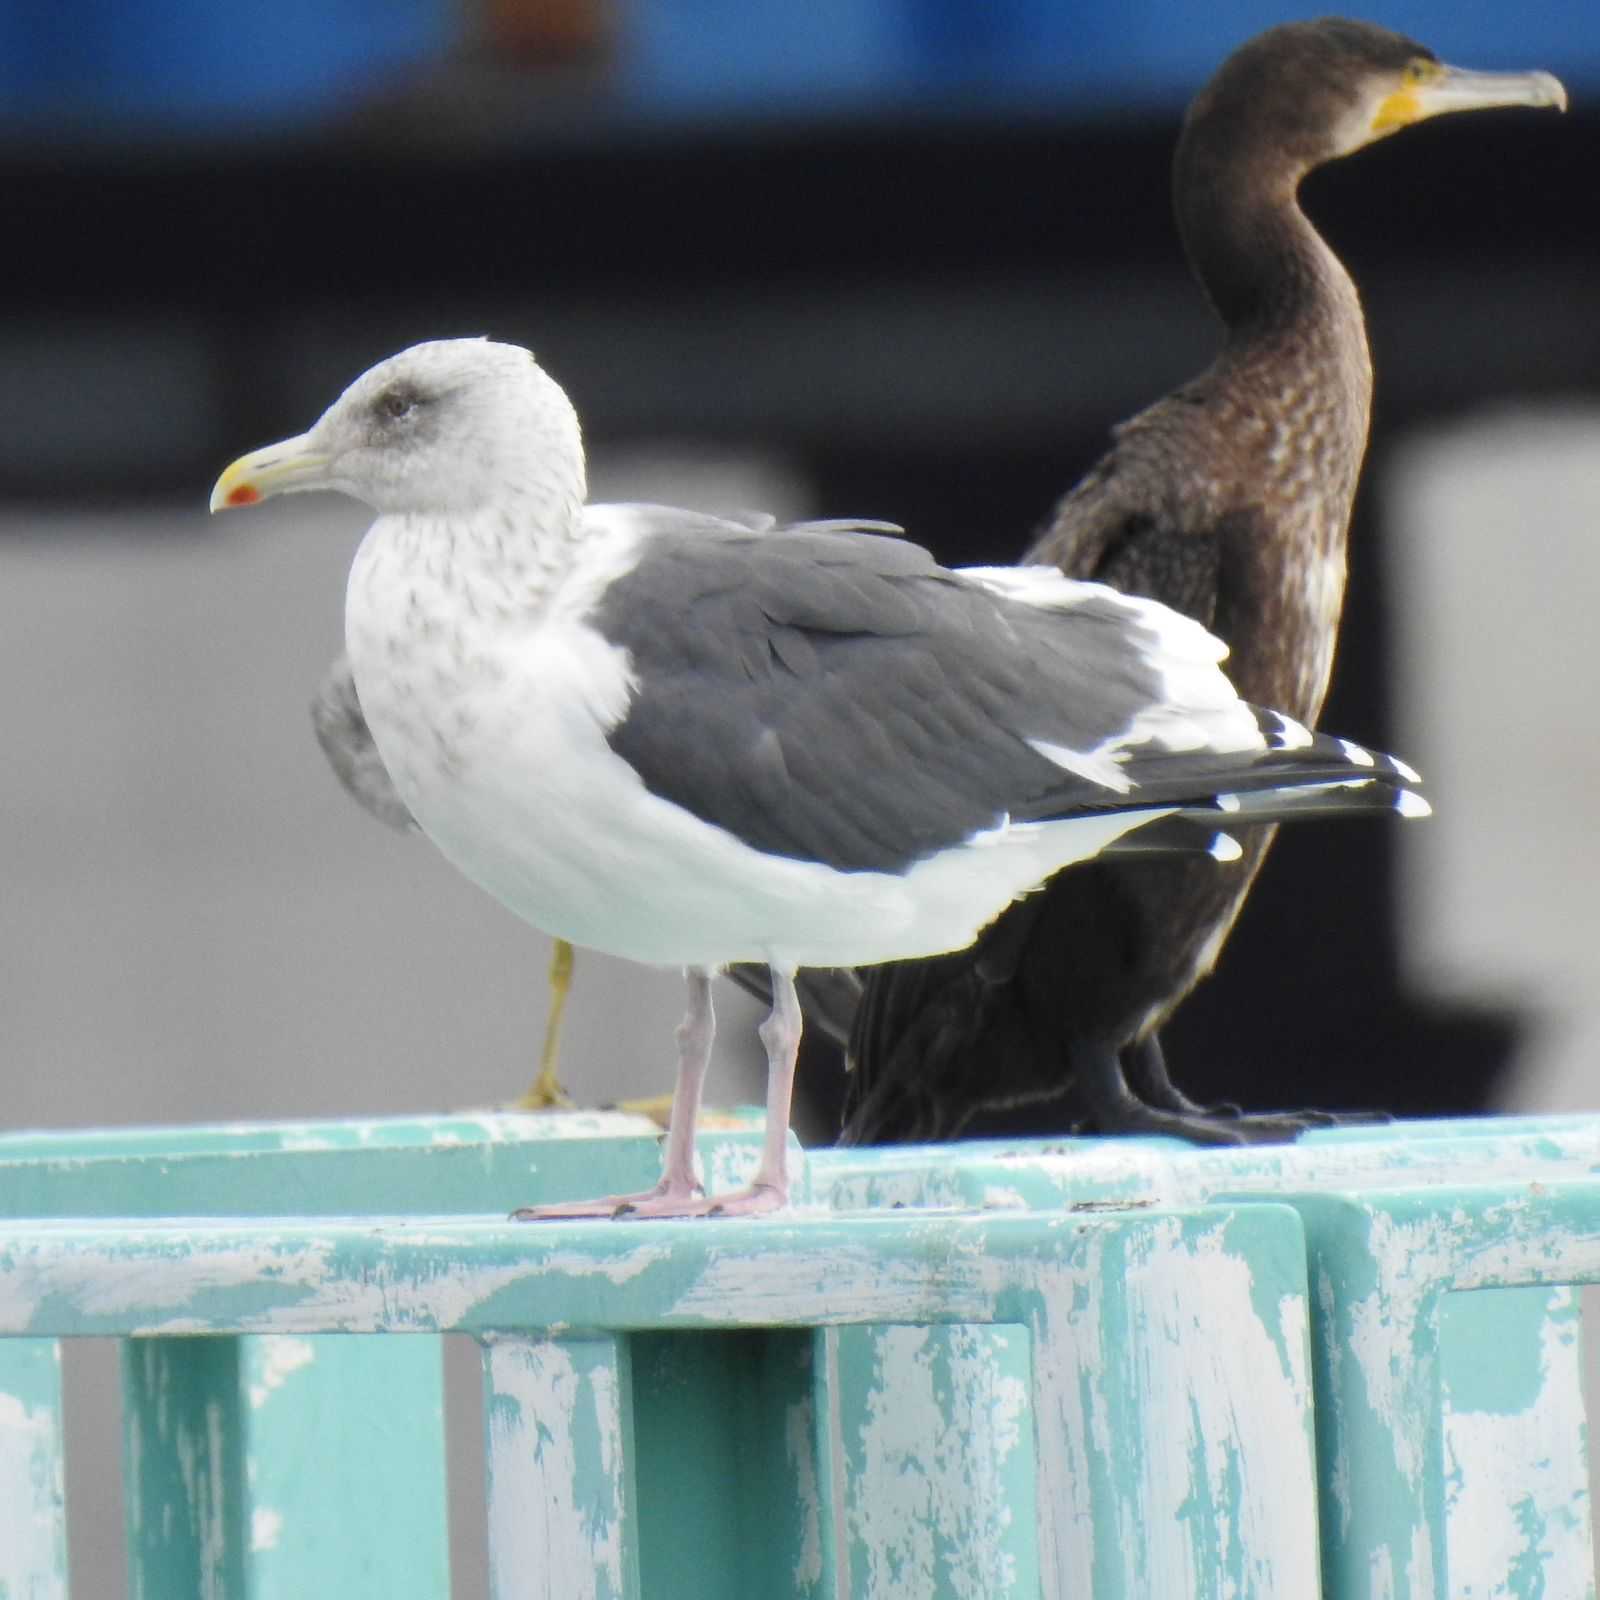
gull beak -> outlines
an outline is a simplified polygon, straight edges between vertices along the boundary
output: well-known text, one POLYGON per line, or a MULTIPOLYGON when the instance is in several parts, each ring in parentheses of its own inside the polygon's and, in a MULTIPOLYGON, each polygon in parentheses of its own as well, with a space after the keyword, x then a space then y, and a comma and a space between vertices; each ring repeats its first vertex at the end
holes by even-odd
POLYGON ((1407 84, 1381 100, 1372 123, 1373 134, 1387 133, 1431 117, 1452 112, 1514 106, 1567 110, 1567 94, 1561 82, 1544 70, 1515 73, 1478 72, 1441 65, 1433 75, 1419 82, 1407 84))
POLYGON ((241 456, 225 469, 214 485, 209 502, 211 512, 253 504, 277 494, 331 488, 327 478, 330 457, 314 445, 311 434, 304 434, 241 456))

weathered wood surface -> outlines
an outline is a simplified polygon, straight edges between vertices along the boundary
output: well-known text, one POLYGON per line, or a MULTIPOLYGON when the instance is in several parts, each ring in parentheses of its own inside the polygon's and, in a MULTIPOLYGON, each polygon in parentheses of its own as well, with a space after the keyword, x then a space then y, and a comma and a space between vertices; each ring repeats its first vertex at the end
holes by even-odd
POLYGON ((1052 1146, 971 1145, 953 1162, 943 1150, 829 1151, 811 1157, 812 1182, 838 1205, 1010 1205, 1043 1209, 1124 1201, 1180 1206, 1255 1195, 1296 1204, 1308 1224, 1327 1594, 1340 1600, 1543 1600, 1593 1597, 1595 1562, 1584 1416, 1582 1328, 1578 1297, 1567 1285, 1583 1281, 1574 1237, 1600 1214, 1600 1199, 1581 1186, 1600 1170, 1600 1117, 1568 1116, 1382 1124, 1315 1134, 1292 1146, 1206 1151, 1155 1141, 1065 1140, 1052 1146), (1547 1183, 1573 1183, 1562 1219, 1535 1212, 1552 1230, 1533 1242, 1564 1265, 1489 1293, 1470 1278, 1469 1265, 1547 1183), (1383 1221, 1394 1205, 1418 1215, 1399 1235, 1383 1221), (1415 1236, 1427 1241, 1414 1259, 1394 1243, 1415 1236), (1394 1406, 1395 1393, 1426 1397, 1426 1406, 1394 1406), (1362 1286, 1357 1303, 1345 1303, 1346 1285, 1362 1286))
MULTIPOLYGON (((802 1176, 812 1209, 789 1221, 518 1226, 472 1214, 642 1179, 655 1168, 654 1132, 630 1119, 485 1118, 1 1140, 0 1487, 27 1486, 0 1499, 0 1597, 65 1600, 56 1337, 125 1335, 133 1592, 151 1597, 442 1594, 443 1489, 436 1332, 460 1329, 484 1341, 495 1595, 900 1597, 1312 1596, 1529 1600, 1593 1594, 1576 1299, 1566 1286, 1600 1277, 1600 1120, 1566 1119, 1370 1129, 1271 1151, 1196 1151, 1149 1141, 812 1154, 802 1176)), ((736 1132, 702 1148, 714 1188, 741 1182, 757 1137, 736 1132)))
MULTIPOLYGON (((1297 1218, 1287 1208, 1256 1206, 1175 1213, 896 1216, 689 1224, 520 1226, 496 1221, 18 1223, 0 1236, 0 1333, 160 1337, 171 1349, 199 1334, 472 1333, 488 1339, 496 1594, 640 1594, 632 1558, 653 1481, 680 1470, 672 1451, 630 1462, 614 1442, 628 1438, 640 1399, 617 1378, 625 1363, 594 1359, 610 1331, 818 1328, 874 1323, 1010 1323, 1027 1329, 1034 1349, 1031 1407, 1040 1592, 1051 1596, 1226 1592, 1210 1580, 1171 1587, 1167 1579, 1230 1561, 1236 1593, 1315 1592, 1314 1496, 1307 1386, 1306 1310, 1297 1218), (542 1505, 548 1528, 537 1541, 501 1509, 508 1494, 525 1514, 542 1505), (566 1502, 550 1494, 569 1463, 579 1475, 566 1502), (638 1486, 638 1517, 625 1482, 630 1469, 638 1486), (517 1458, 542 1452, 537 1470, 517 1458)), ((819 1442, 758 1490, 744 1538, 792 1525, 803 1492, 819 1525, 817 1562, 802 1548, 804 1571, 825 1578, 823 1518, 838 1537, 837 1470, 819 1442)), ((715 1593, 716 1569, 705 1566, 681 1593, 715 1593)), ((694 1522, 680 1520, 674 1536, 691 1553, 701 1542, 694 1522)), ((899 1594, 918 1569, 896 1568, 899 1594)), ((981 1572, 957 1592, 983 1593, 981 1572)), ((880 1403, 905 1399, 891 1380, 880 1403)))

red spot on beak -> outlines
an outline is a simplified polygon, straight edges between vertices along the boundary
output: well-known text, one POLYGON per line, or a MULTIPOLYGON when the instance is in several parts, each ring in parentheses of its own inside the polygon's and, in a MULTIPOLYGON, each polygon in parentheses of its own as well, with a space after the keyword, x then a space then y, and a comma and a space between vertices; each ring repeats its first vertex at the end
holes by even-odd
POLYGON ((228 493, 225 503, 230 507, 240 507, 258 502, 261 497, 259 490, 249 484, 241 484, 228 493))

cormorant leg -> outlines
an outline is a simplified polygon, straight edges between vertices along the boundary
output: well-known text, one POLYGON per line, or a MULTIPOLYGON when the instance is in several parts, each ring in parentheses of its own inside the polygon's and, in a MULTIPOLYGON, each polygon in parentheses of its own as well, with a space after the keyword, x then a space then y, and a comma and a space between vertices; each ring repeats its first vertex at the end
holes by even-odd
POLYGON ((1232 1129, 1242 1143, 1268 1143, 1292 1140, 1308 1129, 1365 1124, 1390 1120, 1384 1113, 1341 1113, 1315 1109, 1261 1113, 1245 1112, 1231 1101, 1205 1106, 1193 1102, 1170 1082, 1158 1036, 1153 1032, 1126 1049, 1124 1056, 1129 1087, 1149 1105, 1206 1119, 1232 1129))
MULTIPOLYGON (((1126 1082, 1131 1092, 1147 1105, 1161 1109, 1194 1114, 1223 1114, 1225 1107, 1206 1108, 1189 1098, 1171 1082, 1158 1032, 1152 1030, 1124 1049, 1122 1055, 1126 1082)), ((1238 1108, 1230 1108, 1236 1114, 1238 1108)))
POLYGON ((716 1031, 709 970, 691 969, 687 973, 689 1005, 678 1031, 679 1068, 660 1181, 652 1190, 634 1194, 524 1208, 512 1213, 513 1220, 526 1221, 623 1216, 662 1217, 703 1215, 709 1207, 694 1172, 694 1144, 703 1084, 716 1031))
POLYGON ((574 1104, 559 1081, 558 1068, 561 1024, 571 984, 574 964, 573 946, 560 938, 554 940, 548 980, 549 1008, 538 1074, 533 1084, 513 1105, 513 1109, 528 1111, 552 1109, 571 1109, 574 1104))
POLYGON ((761 1159, 754 1179, 747 1188, 712 1200, 708 1211, 715 1216, 747 1216, 767 1213, 788 1205, 787 1145, 795 1069, 803 1025, 801 1008, 792 973, 772 965, 770 972, 774 1006, 758 1031, 768 1057, 766 1120, 761 1159))
POLYGON ((1247 1141, 1239 1129, 1227 1119, 1211 1118, 1202 1111, 1189 1112, 1146 1104, 1129 1087, 1116 1046, 1104 1039, 1075 1041, 1068 1050, 1069 1064, 1079 1083, 1094 1130, 1101 1134, 1166 1135, 1209 1144, 1239 1144, 1247 1141))

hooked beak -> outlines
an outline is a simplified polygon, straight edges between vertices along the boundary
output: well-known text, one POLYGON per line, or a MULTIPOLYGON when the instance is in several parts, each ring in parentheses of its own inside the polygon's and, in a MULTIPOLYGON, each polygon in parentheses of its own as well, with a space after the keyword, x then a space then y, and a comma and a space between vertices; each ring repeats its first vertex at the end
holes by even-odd
POLYGON ((214 485, 209 504, 211 512, 254 504, 277 494, 329 488, 327 473, 331 458, 313 445, 311 434, 304 434, 255 451, 238 458, 225 469, 214 485))
POLYGON ((1386 97, 1379 106, 1372 125, 1373 134, 1387 133, 1431 117, 1452 112, 1514 106, 1567 110, 1567 95, 1562 83, 1545 70, 1514 73, 1478 72, 1443 65, 1434 77, 1423 82, 1408 84, 1386 97))

